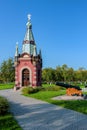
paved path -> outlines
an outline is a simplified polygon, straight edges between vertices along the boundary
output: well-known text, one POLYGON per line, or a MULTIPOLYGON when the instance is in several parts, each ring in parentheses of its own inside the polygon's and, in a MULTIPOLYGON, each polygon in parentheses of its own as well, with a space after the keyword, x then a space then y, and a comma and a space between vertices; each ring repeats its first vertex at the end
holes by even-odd
POLYGON ((14 116, 20 125, 23 129, 24 130, 87 130, 87 116, 83 114, 66 109, 50 104, 47 103, 42 101, 31 98, 23 97, 25 96, 21 95, 19 91, 16 92, 10 89, 11 90, 2 90, 0 91, 0 95, 1 95, 5 97, 10 101, 11 105, 11 112, 13 112, 14 116))

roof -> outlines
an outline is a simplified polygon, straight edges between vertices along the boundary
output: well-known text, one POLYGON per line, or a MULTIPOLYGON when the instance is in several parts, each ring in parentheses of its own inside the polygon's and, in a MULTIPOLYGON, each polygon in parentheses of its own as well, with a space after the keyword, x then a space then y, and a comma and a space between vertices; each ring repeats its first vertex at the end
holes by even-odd
POLYGON ((32 30, 32 25, 30 19, 28 17, 28 21, 26 25, 27 26, 27 30, 24 38, 24 41, 30 41, 28 42, 33 41, 34 41, 34 38, 32 30))

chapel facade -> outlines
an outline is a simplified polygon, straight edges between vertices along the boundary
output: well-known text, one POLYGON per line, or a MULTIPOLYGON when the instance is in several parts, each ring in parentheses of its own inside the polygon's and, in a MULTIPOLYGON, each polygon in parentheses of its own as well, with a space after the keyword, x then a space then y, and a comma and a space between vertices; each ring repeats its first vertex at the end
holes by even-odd
POLYGON ((28 15, 28 21, 26 25, 27 26, 25 35, 22 45, 22 52, 23 53, 19 54, 18 44, 16 45, 15 60, 15 85, 16 89, 18 87, 22 88, 20 87, 27 86, 33 86, 31 87, 41 86, 41 77, 42 65, 42 61, 41 50, 40 50, 38 55, 37 53, 37 49, 33 34, 32 29, 32 27, 30 15, 28 15))

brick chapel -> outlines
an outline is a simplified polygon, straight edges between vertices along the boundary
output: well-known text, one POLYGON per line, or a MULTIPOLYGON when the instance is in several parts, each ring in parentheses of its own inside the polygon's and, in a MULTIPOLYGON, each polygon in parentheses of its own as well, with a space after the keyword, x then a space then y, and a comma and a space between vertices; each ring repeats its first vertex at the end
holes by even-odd
POLYGON ((15 60, 15 85, 16 89, 18 87, 22 88, 20 87, 27 86, 33 86, 31 87, 41 86, 41 79, 42 63, 42 59, 41 52, 40 50, 38 55, 37 53, 37 49, 33 34, 32 29, 31 18, 29 14, 28 17, 28 21, 26 25, 27 26, 25 35, 22 46, 22 52, 20 55, 18 49, 18 44, 16 45, 15 60))

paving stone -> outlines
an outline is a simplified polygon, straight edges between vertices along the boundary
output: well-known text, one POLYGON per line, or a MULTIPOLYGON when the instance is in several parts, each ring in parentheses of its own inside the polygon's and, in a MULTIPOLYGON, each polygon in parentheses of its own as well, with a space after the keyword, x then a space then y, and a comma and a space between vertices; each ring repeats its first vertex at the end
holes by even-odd
POLYGON ((47 103, 43 101, 38 100, 31 98, 23 96, 20 91, 15 91, 11 89, 7 90, 0 90, 0 95, 5 97, 9 100, 11 108, 11 111, 21 127, 24 129, 22 130, 87 130, 87 115, 82 114, 78 112, 77 112, 67 109, 54 105, 47 103))

